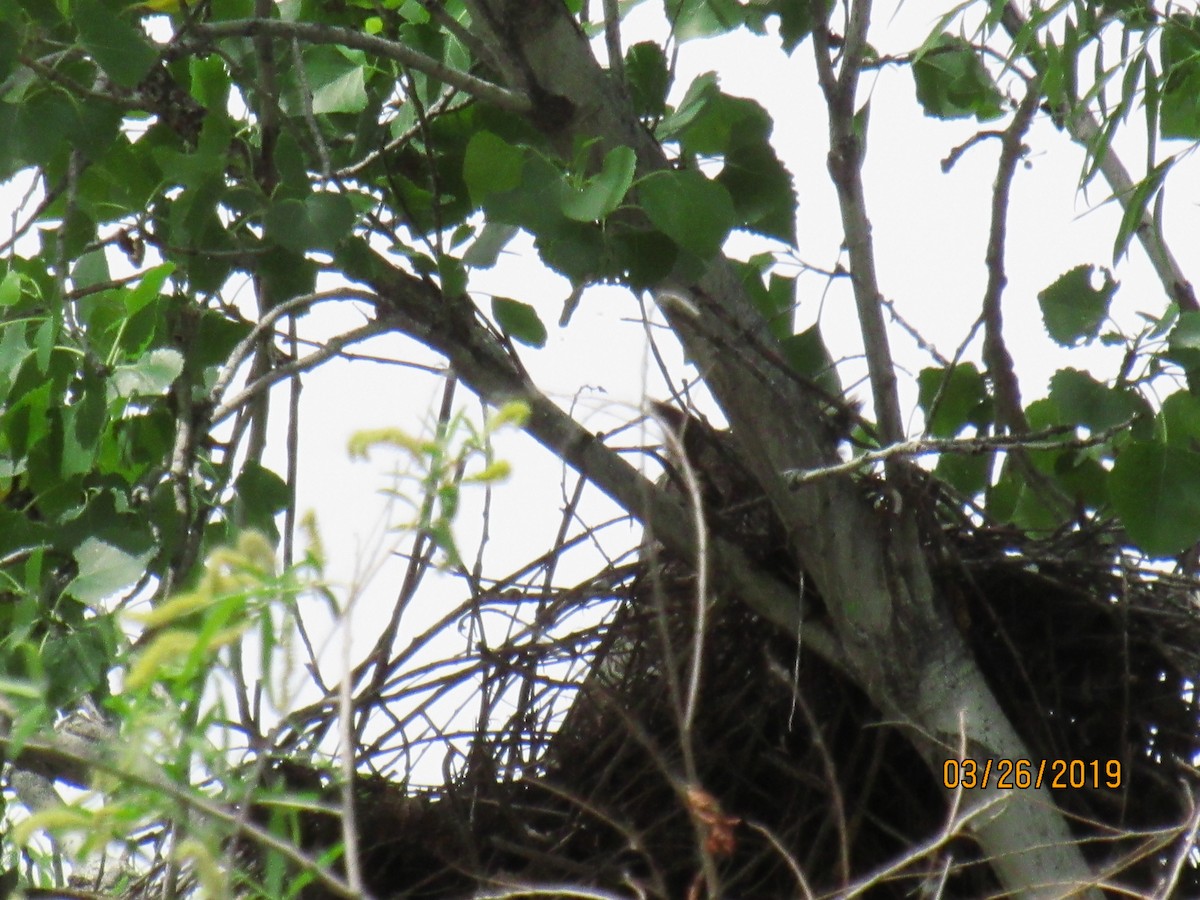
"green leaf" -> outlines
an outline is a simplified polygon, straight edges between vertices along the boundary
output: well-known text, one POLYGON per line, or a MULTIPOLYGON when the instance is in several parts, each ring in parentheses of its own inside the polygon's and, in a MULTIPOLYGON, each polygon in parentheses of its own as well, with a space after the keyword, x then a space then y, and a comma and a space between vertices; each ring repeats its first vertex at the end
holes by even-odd
POLYGON ((193 57, 188 61, 191 78, 191 92, 200 104, 211 109, 225 109, 230 90, 230 78, 223 59, 218 53, 210 56, 202 58, 193 57))
POLYGON ((236 490, 242 503, 250 507, 263 510, 273 515, 286 509, 290 501, 290 491, 286 483, 279 475, 259 464, 248 461, 243 467, 235 483, 236 490))
POLYGON ((37 328, 34 344, 35 348, 35 357, 38 369, 43 373, 48 372, 51 356, 60 333, 59 323, 53 318, 49 318, 37 328))
POLYGON ((113 663, 114 643, 111 621, 107 616, 89 620, 70 632, 48 638, 41 648, 44 670, 48 677, 48 700, 58 706, 76 702, 84 694, 92 691, 103 684, 113 663))
POLYGON ((575 285, 593 280, 603 273, 597 271, 604 263, 603 259, 605 243, 603 231, 599 225, 572 221, 564 218, 559 226, 544 231, 538 235, 535 245, 544 263, 566 277, 575 285))
POLYGON ((127 314, 133 316, 159 297, 162 286, 174 271, 176 267, 174 263, 167 262, 145 272, 137 285, 124 294, 124 303, 127 314))
POLYGON ((751 144, 765 142, 773 129, 773 122, 767 110, 755 100, 729 95, 714 89, 693 118, 679 129, 678 134, 687 152, 701 156, 724 156, 736 143, 751 144))
POLYGON ((1057 406, 1059 423, 1085 426, 1094 431, 1104 430, 1128 421, 1139 413, 1149 413, 1148 409, 1137 393, 1127 388, 1117 389, 1098 382, 1085 372, 1067 368, 1055 373, 1050 382, 1050 398, 1057 406))
POLYGON ((1125 447, 1118 456, 1111 473, 1108 487, 1110 500, 1129 536, 1143 551, 1152 556, 1163 557, 1178 553, 1200 541, 1200 454, 1181 448, 1153 442, 1136 442, 1125 447))
POLYGON ((953 119, 973 116, 980 121, 995 119, 1003 114, 1003 97, 982 62, 978 53, 966 40, 949 33, 943 33, 931 46, 917 57, 912 66, 918 100, 928 115, 939 119, 953 119))
MULTIPOLYGON (((15 399, 10 399, 1 422, 12 454, 18 458, 30 452, 45 438, 48 427, 48 414, 51 398, 51 386, 49 382, 41 382, 38 387, 20 392, 14 392, 15 399)), ((17 379, 18 383, 25 380, 25 373, 31 371, 27 367, 17 379)))
POLYGON ((267 212, 265 223, 268 237, 275 243, 293 253, 302 255, 311 250, 331 251, 349 234, 356 217, 352 203, 344 194, 322 192, 309 194, 303 201, 290 197, 275 202, 267 212))
POLYGON ((13 145, 6 152, 10 165, 15 162, 42 164, 69 149, 68 135, 78 126, 78 114, 71 100, 58 91, 44 90, 29 93, 20 104, 1 104, 0 109, 12 111, 12 118, 6 120, 7 138, 13 145))
POLYGON ((636 114, 643 116, 661 116, 666 110, 665 102, 671 80, 667 59, 661 46, 651 40, 635 44, 627 49, 624 64, 626 77, 636 114))
POLYGON ((1134 188, 1125 207, 1114 243, 1113 258, 1114 265, 1124 255, 1133 236, 1144 219, 1146 211, 1154 197, 1158 194, 1167 174, 1174 162, 1174 158, 1168 158, 1153 168, 1134 188))
POLYGON ((842 386, 831 355, 820 333, 819 324, 815 324, 799 333, 787 337, 781 342, 783 356, 798 374, 814 382, 831 395, 836 397, 842 395, 842 386))
POLYGON ((695 171, 665 171, 651 174, 639 185, 639 199, 643 209, 653 224, 681 247, 706 260, 716 256, 729 232, 736 223, 736 215, 728 190, 695 171))
POLYGON ((519 230, 516 226, 489 221, 463 255, 462 261, 465 265, 475 268, 490 268, 495 265, 500 253, 519 230))
POLYGON ((310 231, 308 227, 303 201, 293 198, 286 198, 272 204, 265 217, 266 236, 269 240, 294 253, 303 254, 308 250, 310 231))
POLYGON ((679 254, 678 246, 659 231, 647 230, 619 231, 609 235, 608 244, 611 250, 615 269, 632 290, 643 290, 659 284, 672 273, 679 254))
POLYGON ((493 316, 503 332, 510 337, 527 345, 537 348, 544 347, 548 336, 547 329, 531 305, 510 298, 496 297, 492 299, 492 310, 493 316))
POLYGON ((72 20, 78 29, 82 46, 117 84, 125 88, 133 88, 146 76, 157 58, 157 54, 142 31, 125 18, 118 16, 95 0, 75 0, 71 7, 72 20))
POLYGON ((65 476, 84 474, 94 467, 100 433, 106 419, 106 399, 102 380, 97 374, 84 380, 80 398, 75 403, 63 410, 63 446, 61 472, 65 476))
POLYGON ((565 216, 575 221, 590 222, 605 218, 617 209, 633 181, 637 160, 633 149, 624 146, 611 149, 606 155, 600 172, 590 178, 579 188, 565 187, 562 203, 562 210, 565 216))
POLYGON ((0 81, 6 80, 17 64, 22 48, 22 36, 10 21, 0 21, 0 81))
POLYGON ((667 0, 666 11, 668 19, 671 23, 674 36, 679 42, 727 33, 744 24, 745 16, 740 4, 734 0, 667 0))
POLYGON ((792 177, 777 156, 766 135, 756 136, 752 130, 737 131, 724 155, 724 166, 716 181, 729 191, 736 211, 739 225, 747 229, 794 245, 796 240, 796 217, 797 199, 792 177))
POLYGON ((727 189, 734 204, 738 226, 792 243, 795 239, 796 196, 791 176, 779 159, 769 139, 773 129, 773 122, 767 110, 756 101, 724 94, 718 90, 715 74, 710 73, 694 80, 677 113, 663 120, 658 131, 660 138, 680 140, 685 156, 723 157, 724 167, 715 180, 727 189))
POLYGON ((315 287, 317 265, 304 255, 280 246, 273 246, 259 256, 259 272, 268 288, 263 297, 265 308, 270 308, 293 297, 312 292, 315 287))
POLYGON ((21 299, 22 276, 17 272, 9 270, 0 283, 0 307, 7 307, 16 305, 21 299))
POLYGON ((1168 336, 1167 351, 1163 356, 1181 366, 1186 373, 1191 391, 1200 394, 1200 313, 1192 312, 1184 312, 1179 315, 1168 336))
POLYGON ((992 455, 984 453, 970 455, 951 453, 940 456, 934 471, 936 475, 965 496, 972 497, 977 495, 987 487, 992 455))
MULTIPOLYGON (((341 47, 325 46, 315 46, 307 49, 303 55, 307 84, 312 93, 311 101, 313 113, 317 115, 336 113, 360 113, 368 106, 365 75, 366 59, 364 52, 341 47)), ((285 106, 288 112, 294 115, 301 113, 303 100, 289 98, 285 106)))
POLYGON ((1178 12, 1164 23, 1160 33, 1160 58, 1163 75, 1159 102, 1160 132, 1163 138, 1200 139, 1200 16, 1178 12))
POLYGON ((0 325, 0 395, 9 395, 12 382, 16 377, 21 367, 33 352, 24 323, 10 323, 6 325, 0 325))
POLYGON ((738 271, 747 294, 766 322, 777 339, 785 340, 793 335, 796 303, 795 278, 771 274, 767 287, 763 285, 761 271, 752 261, 747 263, 735 262, 734 266, 738 271))
POLYGON ((75 261, 71 268, 71 277, 73 285, 76 289, 81 290, 109 282, 111 277, 104 249, 97 249, 84 254, 75 261))
POLYGON ((72 552, 78 566, 78 574, 65 589, 66 593, 86 604, 91 605, 133 585, 145 574, 147 567, 154 554, 153 550, 134 555, 94 537, 88 537, 72 552))
POLYGON ((811 33, 817 23, 816 13, 824 19, 832 6, 834 0, 808 0, 808 2, 795 2, 795 0, 773 0, 771 6, 779 17, 779 32, 783 48, 789 54, 811 33), (823 5, 824 10, 818 9, 823 5))
POLYGON ((1183 447, 1193 450, 1200 450, 1200 399, 1184 389, 1169 396, 1163 401, 1158 417, 1163 437, 1168 445, 1183 447))
POLYGON ((1096 338, 1104 321, 1107 317, 1110 303, 1118 284, 1107 269, 1103 269, 1104 281, 1100 288, 1094 288, 1091 280, 1096 267, 1082 265, 1069 270, 1038 295, 1044 324, 1049 336, 1062 346, 1069 347, 1089 343, 1096 338))
POLYGON ((689 86, 677 108, 664 117, 655 131, 660 140, 669 140, 674 138, 701 114, 707 105, 720 95, 718 77, 715 72, 708 72, 696 77, 689 86))
POLYGON ((350 199, 344 193, 326 192, 315 192, 304 200, 306 219, 312 232, 311 248, 330 251, 349 233, 355 221, 356 215, 350 199))
POLYGON ((919 395, 918 402, 926 417, 926 430, 934 436, 941 438, 953 437, 969 424, 979 424, 979 415, 988 396, 983 378, 975 365, 968 362, 956 365, 948 371, 943 368, 927 368, 921 371, 918 377, 919 395))
POLYGON ((1200 313, 1188 311, 1180 314, 1168 337, 1168 348, 1173 353, 1184 351, 1200 351, 1200 313))
POLYGON ((250 529, 260 532, 273 542, 278 542, 279 532, 274 519, 291 503, 291 493, 285 481, 272 471, 254 462, 246 462, 235 482, 235 500, 233 504, 233 521, 239 529, 250 529))
POLYGON ((449 255, 440 254, 437 261, 437 271, 444 296, 459 296, 465 293, 467 286, 467 273, 461 260, 449 255))
POLYGON ((467 144, 463 165, 463 176, 472 199, 478 206, 490 194, 507 192, 520 186, 525 156, 523 150, 510 144, 500 137, 484 129, 475 133, 467 144))

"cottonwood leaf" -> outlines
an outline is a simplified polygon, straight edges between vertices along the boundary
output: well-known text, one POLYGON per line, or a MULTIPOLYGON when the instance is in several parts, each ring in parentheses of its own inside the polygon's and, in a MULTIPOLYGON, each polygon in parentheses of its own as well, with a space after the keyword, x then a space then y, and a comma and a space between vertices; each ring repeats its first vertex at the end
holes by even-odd
POLYGON ((548 336, 547 329, 532 306, 510 298, 496 297, 492 301, 492 311, 497 323, 505 334, 522 343, 537 348, 544 347, 548 336))
POLYGON ((589 222, 603 219, 617 209, 633 181, 637 160, 634 152, 630 147, 615 147, 607 153, 600 172, 590 178, 578 189, 567 187, 562 198, 562 210, 564 215, 576 221, 589 222))
POLYGON ((180 352, 172 348, 158 348, 147 353, 134 363, 115 367, 109 383, 110 392, 122 397, 162 394, 182 372, 184 360, 180 352))
POLYGON ((1132 541, 1149 556, 1166 557, 1180 552, 1200 541, 1200 453, 1155 442, 1136 442, 1125 447, 1117 458, 1109 479, 1108 489, 1111 502, 1132 541))
POLYGON ((138 555, 131 554, 113 545, 94 537, 88 537, 72 552, 78 566, 78 574, 65 589, 66 593, 89 605, 96 603, 136 583, 145 573, 155 550, 148 550, 138 555))
POLYGON ((1093 287, 1092 280, 1095 266, 1081 265, 1070 270, 1037 295, 1045 327, 1050 337, 1062 346, 1069 347, 1089 343, 1096 338, 1104 321, 1107 317, 1110 303, 1118 284, 1107 269, 1103 269, 1103 283, 1099 288, 1093 287))
POLYGON ((639 198, 644 211, 656 227, 683 248, 704 259, 712 258, 719 252, 726 237, 736 222, 736 215, 728 190, 695 171, 656 172, 642 182, 639 189, 639 198))

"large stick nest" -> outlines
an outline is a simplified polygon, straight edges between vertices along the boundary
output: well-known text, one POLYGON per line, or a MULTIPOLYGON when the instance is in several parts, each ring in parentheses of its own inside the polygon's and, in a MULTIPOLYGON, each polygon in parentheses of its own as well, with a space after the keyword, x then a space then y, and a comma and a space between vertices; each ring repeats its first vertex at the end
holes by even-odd
MULTIPOLYGON (((702 688, 692 723, 682 721, 696 616, 696 582, 691 567, 658 550, 596 587, 569 595, 505 647, 479 656, 492 692, 514 698, 513 715, 479 730, 459 776, 439 790, 414 798, 387 781, 366 781, 359 794, 365 870, 377 896, 461 897, 483 888, 536 883, 588 885, 624 896, 686 897, 698 889, 706 855, 726 897, 831 895, 869 878, 868 896, 987 896, 1000 890, 978 850, 953 819, 953 797, 914 749, 903 723, 885 721, 859 689, 794 636, 781 633, 732 596, 712 599, 703 644, 702 688), (599 598, 614 604, 601 622, 580 628, 574 612, 599 598), (561 676, 568 660, 587 661, 584 678, 561 676)), ((1068 786, 1052 792, 1091 863, 1113 889, 1152 893, 1178 868, 1177 895, 1200 895, 1200 869, 1186 859, 1199 735, 1194 685, 1200 668, 1200 625, 1193 580, 1134 565, 1110 534, 1079 529, 1039 539, 949 516, 928 500, 941 533, 930 538, 938 587, 1006 714, 1027 743, 1034 773, 1046 759, 1045 781, 1059 774, 1068 786)), ((797 572, 778 523, 737 462, 705 460, 696 454, 712 529, 736 541, 819 610, 820 598, 797 572)), ((330 821, 314 844, 333 843, 339 830, 330 821)))

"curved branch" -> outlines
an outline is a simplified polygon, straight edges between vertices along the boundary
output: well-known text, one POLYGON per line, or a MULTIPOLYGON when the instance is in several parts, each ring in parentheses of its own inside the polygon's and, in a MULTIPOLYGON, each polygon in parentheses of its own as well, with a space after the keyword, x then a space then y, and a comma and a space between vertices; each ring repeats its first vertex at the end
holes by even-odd
POLYGON ((219 374, 209 395, 214 401, 223 394, 243 363, 264 335, 270 330, 278 320, 291 313, 296 312, 322 300, 343 299, 356 299, 368 302, 374 302, 374 295, 346 288, 334 291, 300 295, 290 299, 268 310, 254 326, 249 334, 238 343, 230 353, 229 358, 219 374))
POLYGON ((330 25, 262 19, 251 19, 197 24, 191 27, 190 33, 204 38, 215 39, 230 37, 256 37, 265 36, 290 40, 297 39, 309 44, 337 45, 360 50, 407 65, 504 110, 524 115, 533 109, 533 104, 524 94, 498 85, 449 66, 400 42, 392 41, 359 31, 330 25))
POLYGON ((386 326, 377 321, 370 321, 364 325, 339 335, 325 342, 320 349, 304 357, 271 369, 214 410, 211 419, 211 424, 216 425, 277 383, 298 374, 312 369, 340 353, 343 348, 387 331, 386 326))

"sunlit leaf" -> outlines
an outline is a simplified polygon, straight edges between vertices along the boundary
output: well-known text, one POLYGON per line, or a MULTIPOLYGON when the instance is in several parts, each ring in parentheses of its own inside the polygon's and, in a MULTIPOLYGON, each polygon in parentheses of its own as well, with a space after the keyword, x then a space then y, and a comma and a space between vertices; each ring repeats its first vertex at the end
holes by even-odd
POLYGON ((607 152, 600 172, 590 178, 578 189, 566 188, 561 207, 565 216, 576 221, 589 222, 602 219, 617 209, 632 183, 637 161, 634 151, 627 147, 617 147, 607 152))
POLYGON ((149 352, 133 363, 115 367, 110 380, 110 388, 117 396, 126 397, 162 394, 182 372, 184 362, 183 355, 175 348, 159 348, 149 352))
POLYGON ((144 575, 148 564, 153 555, 153 550, 135 555, 97 538, 89 537, 72 553, 78 566, 78 573, 66 588, 67 593, 84 603, 93 604, 131 586, 144 575))

